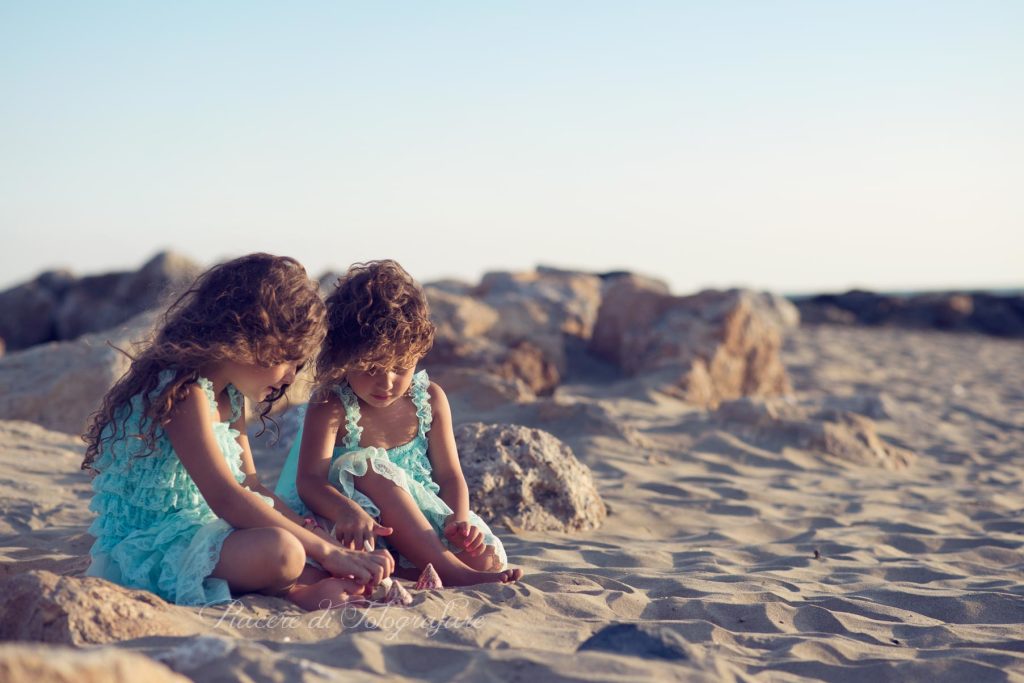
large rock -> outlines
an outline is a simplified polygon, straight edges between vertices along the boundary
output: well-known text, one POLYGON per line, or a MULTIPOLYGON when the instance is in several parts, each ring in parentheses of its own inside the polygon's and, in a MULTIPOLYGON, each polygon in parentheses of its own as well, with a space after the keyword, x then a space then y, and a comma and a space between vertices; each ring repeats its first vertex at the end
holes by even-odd
POLYGON ((82 278, 71 287, 60 303, 56 316, 57 338, 65 340, 74 339, 84 334, 108 329, 154 307, 164 308, 165 297, 173 293, 182 293, 201 272, 200 266, 182 255, 171 252, 162 252, 146 263, 136 272, 114 273, 82 278))
MULTIPOLYGON (((888 443, 878 435, 874 421, 865 415, 827 406, 843 404, 838 401, 824 401, 822 406, 801 404, 794 401, 775 399, 744 398, 722 404, 711 418, 720 429, 757 447, 776 452, 789 448, 823 454, 852 465, 881 467, 892 470, 904 469, 914 461, 915 455, 911 452, 888 443)), ((863 401, 861 407, 866 413, 881 409, 883 404, 872 405, 872 401, 863 401)), ((850 407, 855 407, 858 401, 852 399, 850 407)), ((699 441, 695 448, 702 447, 699 441)))
POLYGON ((473 296, 453 292, 427 285, 424 289, 427 297, 432 319, 437 329, 437 337, 442 340, 485 336, 498 321, 498 313, 491 307, 473 296))
POLYGON ((796 304, 805 323, 888 326, 957 331, 972 331, 1007 337, 1024 337, 1024 297, 1017 295, 1003 295, 986 293, 942 292, 906 296, 882 294, 863 290, 853 290, 840 294, 823 294, 796 299, 796 304))
POLYGON ((523 273, 497 272, 486 274, 480 284, 471 289, 458 283, 438 283, 425 287, 437 333, 435 345, 426 361, 429 366, 480 369, 510 380, 521 380, 536 394, 548 394, 559 384, 568 367, 567 338, 589 338, 596 320, 601 294, 601 280, 598 276, 546 268, 523 273))
POLYGON ((463 416, 467 413, 492 410, 510 404, 527 403, 532 401, 537 397, 527 384, 517 377, 509 379, 489 372, 463 367, 450 367, 428 368, 431 379, 443 387, 450 403, 454 415, 463 416))
POLYGON ((555 362, 546 355, 543 350, 526 340, 505 344, 483 337, 438 337, 423 363, 429 368, 463 368, 484 371, 510 381, 522 381, 534 394, 548 394, 557 386, 561 377, 555 362))
POLYGON ((57 339, 56 314, 59 302, 75 278, 67 271, 53 271, 44 273, 33 280, 4 291, 0 293, 0 337, 4 338, 8 351, 16 351, 37 344, 57 339))
POLYGON ((10 576, 0 584, 0 640, 19 640, 79 646, 90 644, 101 644, 156 635, 187 635, 211 630, 198 617, 185 608, 170 605, 155 595, 145 591, 128 589, 99 578, 60 576, 49 571, 35 570, 10 576))
POLYGON ((781 337, 778 323, 764 313, 764 305, 755 293, 742 290, 704 291, 692 296, 678 297, 668 294, 658 282, 626 274, 608 281, 591 344, 592 350, 634 375, 650 374, 656 379, 661 389, 697 405, 714 406, 722 401, 750 395, 763 396, 783 394, 789 390, 788 379, 780 358, 781 337))
POLYGON ((113 648, 105 648, 85 651, 69 647, 60 647, 29 644, 2 644, 0 648, 0 679, 6 683, 133 683, 140 680, 149 683, 188 683, 189 679, 172 671, 168 667, 141 654, 113 648))
POLYGON ((55 342, 6 355, 0 359, 0 419, 30 421, 51 429, 80 435, 85 429, 89 416, 98 409, 101 401, 108 389, 129 367, 130 361, 124 354, 111 347, 108 343, 132 353, 132 342, 144 340, 150 335, 159 315, 152 311, 141 314, 115 330, 89 335, 70 342, 55 342))
POLYGON ((549 530, 565 532, 598 528, 608 513, 597 491, 589 469, 578 461, 568 446, 546 432, 517 425, 471 423, 457 427, 455 436, 461 464, 470 492, 472 509, 488 522, 506 522, 526 530, 549 530))
POLYGON ((485 274, 475 292, 481 299, 500 313, 499 334, 512 338, 519 338, 541 330, 551 333, 563 333, 587 339, 591 336, 601 302, 601 278, 596 275, 542 267, 532 272, 493 272, 485 274))
POLYGON ((0 293, 0 337, 5 338, 8 350, 20 350, 45 342, 75 339, 84 334, 112 328, 149 309, 163 306, 171 293, 183 291, 201 271, 201 267, 184 256, 171 252, 161 252, 136 271, 108 273, 77 279, 67 271, 53 271, 44 273, 35 279, 0 293))
POLYGON ((794 303, 782 296, 771 292, 755 292, 752 297, 754 304, 763 315, 770 321, 776 324, 779 329, 784 332, 791 329, 799 327, 801 320, 800 311, 794 303))

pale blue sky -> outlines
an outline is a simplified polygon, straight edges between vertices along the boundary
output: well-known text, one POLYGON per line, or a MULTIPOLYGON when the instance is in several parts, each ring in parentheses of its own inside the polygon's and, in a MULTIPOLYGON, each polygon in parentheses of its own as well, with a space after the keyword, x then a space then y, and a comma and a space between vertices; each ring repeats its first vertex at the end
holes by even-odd
POLYGON ((423 281, 448 275, 473 280, 486 270, 528 268, 538 263, 597 270, 629 268, 663 277, 680 293, 704 286, 744 285, 787 291, 838 289, 856 285, 887 289, 1024 285, 1024 2, 1002 2, 472 2, 0 2, 0 288, 56 265, 84 273, 137 266, 160 248, 173 247, 205 263, 255 249, 294 255, 314 273, 370 258, 395 257, 423 281))

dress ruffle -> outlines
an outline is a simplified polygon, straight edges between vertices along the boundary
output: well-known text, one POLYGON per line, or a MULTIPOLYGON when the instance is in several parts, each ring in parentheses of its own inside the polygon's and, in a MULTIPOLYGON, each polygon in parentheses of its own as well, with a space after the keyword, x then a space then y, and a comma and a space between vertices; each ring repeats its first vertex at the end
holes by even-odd
MULTIPOLYGON (((87 572, 131 587, 148 590, 171 602, 190 605, 209 604, 231 600, 227 582, 210 576, 218 561, 223 542, 234 529, 212 511, 178 457, 162 429, 157 429, 154 449, 149 454, 144 441, 131 435, 142 433, 145 427, 141 397, 133 397, 131 414, 124 430, 116 426, 106 434, 103 452, 95 464, 100 473, 93 480, 94 495, 89 508, 98 514, 88 530, 96 539, 91 551, 92 562, 87 572)), ((239 432, 219 420, 216 400, 209 380, 200 377, 197 382, 209 399, 215 440, 234 478, 240 483, 244 480, 241 465, 242 446, 237 442, 239 432)), ((241 416, 242 397, 233 386, 227 389, 232 405, 232 421, 241 416)), ((174 370, 164 370, 152 395, 157 395, 175 375, 174 370)), ((272 499, 253 492, 268 505, 273 505, 272 499)))
MULTIPOLYGON (((367 514, 379 520, 382 512, 373 501, 355 488, 355 477, 364 476, 370 469, 392 481, 410 495, 446 547, 457 552, 448 542, 443 533, 445 519, 454 512, 440 496, 440 486, 432 479, 432 471, 428 457, 428 434, 433 420, 429 396, 430 379, 425 371, 419 371, 413 377, 409 394, 415 406, 418 423, 417 435, 408 443, 389 449, 360 446, 363 429, 359 424, 361 413, 358 399, 347 382, 333 388, 346 410, 344 445, 334 448, 328 479, 335 488, 358 504, 367 514)), ((287 458, 274 493, 300 514, 308 514, 309 510, 299 497, 296 488, 297 466, 302 433, 301 428, 287 458)), ((479 516, 470 511, 469 522, 483 532, 485 544, 493 546, 503 568, 507 568, 507 557, 502 543, 479 516)), ((377 547, 387 547, 386 537, 377 537, 377 547)), ((412 567, 412 563, 400 556, 399 566, 412 567)))

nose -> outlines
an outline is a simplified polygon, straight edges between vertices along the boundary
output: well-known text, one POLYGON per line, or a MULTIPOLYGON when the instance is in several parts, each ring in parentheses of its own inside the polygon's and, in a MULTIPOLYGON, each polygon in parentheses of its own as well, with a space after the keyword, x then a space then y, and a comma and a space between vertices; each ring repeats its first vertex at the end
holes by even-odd
POLYGON ((287 384, 293 384, 298 370, 298 365, 289 365, 287 372, 282 381, 287 384))

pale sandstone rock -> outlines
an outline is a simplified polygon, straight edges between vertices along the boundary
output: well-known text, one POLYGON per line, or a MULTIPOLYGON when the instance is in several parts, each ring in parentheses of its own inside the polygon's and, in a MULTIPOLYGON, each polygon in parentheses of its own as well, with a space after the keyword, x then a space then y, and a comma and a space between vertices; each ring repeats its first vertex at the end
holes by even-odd
POLYGON ((128 589, 99 578, 62 576, 43 570, 35 570, 10 576, 0 584, 0 640, 19 640, 72 645, 101 644, 155 635, 187 635, 210 630, 200 620, 186 609, 169 604, 153 594, 145 591, 128 589))
POLYGON ((0 419, 31 421, 50 429, 76 434, 84 432, 90 415, 98 409, 105 393, 130 367, 130 359, 119 351, 111 347, 108 342, 130 353, 134 353, 133 342, 148 339, 159 314, 149 310, 115 329, 86 336, 74 341, 49 343, 0 357, 0 385, 4 388, 0 395, 0 419))
POLYGON ((512 328, 531 323, 534 329, 542 328, 584 338, 590 338, 601 301, 601 279, 597 275, 541 267, 530 273, 492 272, 485 275, 476 289, 476 294, 502 314, 502 324, 509 324, 514 320, 512 328))
POLYGON ((676 297, 666 293, 655 283, 632 275, 615 278, 607 286, 590 348, 634 375, 648 375, 666 392, 698 405, 714 406, 722 401, 750 395, 767 396, 783 394, 789 390, 789 382, 780 359, 781 338, 778 326, 762 312, 755 294, 741 290, 705 291, 688 297, 676 297))
POLYGON ((470 507, 488 522, 510 522, 516 527, 529 530, 550 530, 566 532, 599 528, 606 516, 606 508, 598 493, 589 469, 578 461, 570 448, 553 436, 543 431, 518 425, 471 423, 456 428, 456 440, 461 464, 471 494, 470 507))
POLYGON ((550 393, 560 380, 560 375, 554 362, 546 356, 542 350, 525 340, 508 346, 483 337, 468 337, 460 339, 454 338, 438 339, 424 360, 425 368, 469 368, 484 371, 505 379, 522 381, 532 392, 539 394, 550 393))
POLYGON ((453 409, 454 415, 461 415, 460 407, 472 410, 490 410, 504 405, 529 402, 535 400, 536 396, 526 383, 516 377, 508 379, 492 373, 470 368, 443 366, 436 369, 428 368, 430 378, 443 388, 453 409))
POLYGON ((0 648, 0 680, 9 683, 132 683, 139 681, 150 683, 188 683, 189 679, 174 672, 165 666, 141 654, 113 648, 107 648, 85 651, 69 647, 61 647, 30 644, 2 644, 0 648))
POLYGON ((498 321, 498 313, 491 307, 478 299, 468 295, 455 293, 435 287, 429 286, 424 288, 431 314, 431 318, 437 329, 437 336, 442 339, 453 338, 477 337, 486 335, 498 321))

